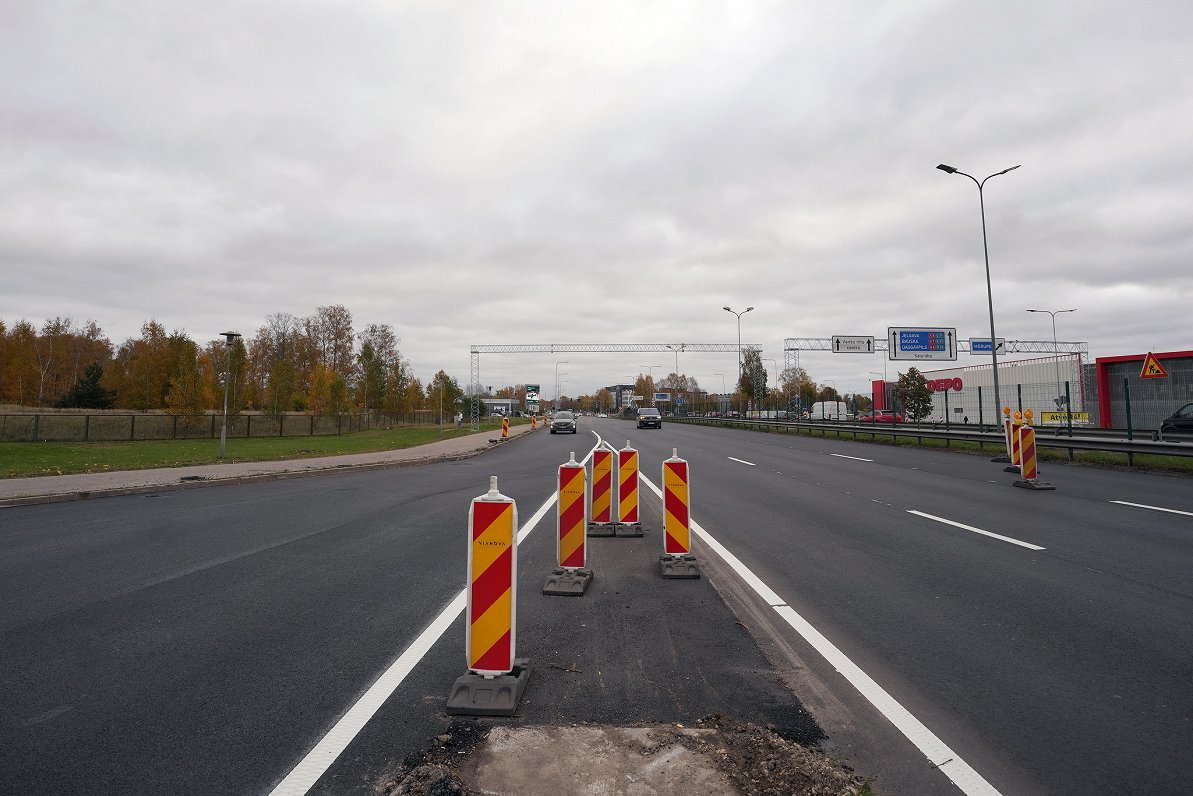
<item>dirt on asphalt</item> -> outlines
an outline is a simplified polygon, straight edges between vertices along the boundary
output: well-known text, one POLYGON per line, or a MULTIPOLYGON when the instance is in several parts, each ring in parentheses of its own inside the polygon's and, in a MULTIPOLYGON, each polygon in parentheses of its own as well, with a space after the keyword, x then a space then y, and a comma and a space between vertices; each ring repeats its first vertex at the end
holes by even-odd
MULTIPOLYGON (((633 728, 611 728, 582 724, 583 729, 602 733, 602 739, 619 738, 623 760, 638 761, 636 771, 626 772, 609 762, 608 755, 593 755, 595 744, 570 750, 567 729, 544 726, 514 727, 482 719, 453 721, 447 732, 437 737, 430 748, 407 757, 398 770, 378 780, 373 791, 380 796, 480 796, 485 793, 530 796, 563 792, 640 795, 689 793, 698 781, 705 796, 721 793, 748 796, 875 796, 870 784, 845 765, 819 749, 808 748, 779 736, 773 729, 718 715, 703 718, 693 727, 676 724, 646 725, 633 728), (552 740, 549 751, 541 753, 543 768, 530 772, 531 790, 522 779, 516 789, 498 774, 485 778, 484 773, 494 774, 489 747, 500 744, 496 737, 524 731, 547 733, 552 740), (668 765, 683 771, 657 772, 668 765), (612 770, 604 772, 592 770, 604 766, 612 770)), ((525 778, 533 761, 515 761, 513 765, 525 778)))

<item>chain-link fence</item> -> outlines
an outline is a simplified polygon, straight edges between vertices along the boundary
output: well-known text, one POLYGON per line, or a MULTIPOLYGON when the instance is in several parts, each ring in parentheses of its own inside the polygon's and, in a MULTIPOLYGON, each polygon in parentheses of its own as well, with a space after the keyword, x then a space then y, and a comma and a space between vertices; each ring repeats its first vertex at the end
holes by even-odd
MULTIPOLYGON (((154 414, 93 414, 34 413, 0 415, 0 442, 70 442, 137 441, 181 439, 218 439, 223 425, 223 416, 214 414, 184 415, 154 414)), ((405 425, 433 425, 440 420, 436 412, 417 412, 409 415, 395 415, 378 413, 326 415, 292 414, 277 415, 257 414, 230 415, 227 419, 227 438, 297 437, 335 435, 373 429, 382 429, 405 425)))

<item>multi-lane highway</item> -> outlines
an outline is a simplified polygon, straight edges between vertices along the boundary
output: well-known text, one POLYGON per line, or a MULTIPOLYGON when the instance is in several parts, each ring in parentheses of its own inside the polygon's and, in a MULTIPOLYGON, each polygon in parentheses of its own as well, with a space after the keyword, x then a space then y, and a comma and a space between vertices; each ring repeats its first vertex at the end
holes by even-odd
POLYGON ((370 792, 380 777, 443 730, 446 689, 463 668, 462 618, 450 608, 464 586, 466 505, 498 474, 502 491, 518 500, 523 523, 548 510, 519 550, 519 651, 538 662, 519 721, 681 721, 717 711, 776 725, 792 738, 818 735, 795 696, 813 712, 833 743, 886 793, 1181 793, 1193 790, 1187 759, 1193 746, 1193 490, 1188 479, 1053 465, 1043 473, 1058 491, 1028 492, 986 458, 844 441, 672 425, 641 431, 619 420, 584 420, 576 437, 539 433, 464 462, 0 510, 0 793, 267 793, 328 736, 351 706, 437 619, 448 624, 395 688, 383 694, 337 760, 312 774, 313 792, 370 792), (657 486, 661 463, 675 447, 692 465, 692 515, 707 536, 695 541, 708 578, 684 582, 657 579, 659 499, 645 486, 646 539, 593 540, 594 589, 584 599, 546 598, 537 593, 554 554, 550 503, 554 470, 572 449, 583 457, 597 438, 640 448, 644 476, 657 486), (733 568, 710 552, 711 538, 738 558, 733 568))

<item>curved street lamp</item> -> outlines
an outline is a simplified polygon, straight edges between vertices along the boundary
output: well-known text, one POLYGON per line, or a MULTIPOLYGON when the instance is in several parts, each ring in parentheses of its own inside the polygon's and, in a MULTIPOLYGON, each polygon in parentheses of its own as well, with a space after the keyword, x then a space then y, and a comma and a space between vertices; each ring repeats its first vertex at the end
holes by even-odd
POLYGON ((983 188, 986 181, 993 177, 1008 173, 1020 167, 1016 165, 990 175, 980 181, 971 175, 960 171, 954 167, 944 164, 939 164, 936 168, 950 174, 959 174, 969 178, 978 186, 979 194, 988 298, 992 364, 995 399, 995 424, 1001 423, 1001 411, 1002 411, 998 373, 997 350, 989 263, 986 224, 984 214, 984 199, 983 188))
POLYGON ((1035 309, 1027 309, 1026 311, 1030 313, 1046 313, 1051 316, 1052 324, 1054 347, 1054 359, 1057 388, 1057 394, 1056 404, 1059 411, 1068 411, 1068 407, 1062 408, 1064 401, 1061 391, 1061 382, 1059 364, 1059 353, 1056 328, 1056 315, 1068 312, 1075 312, 1078 310, 1074 309, 1049 310, 1035 309))
POLYGON ((737 346, 738 350, 739 378, 738 380, 740 384, 742 372, 741 339, 741 316, 753 310, 753 305, 740 312, 736 312, 727 306, 723 306, 724 310, 733 314, 737 317, 737 327, 738 341, 737 346))

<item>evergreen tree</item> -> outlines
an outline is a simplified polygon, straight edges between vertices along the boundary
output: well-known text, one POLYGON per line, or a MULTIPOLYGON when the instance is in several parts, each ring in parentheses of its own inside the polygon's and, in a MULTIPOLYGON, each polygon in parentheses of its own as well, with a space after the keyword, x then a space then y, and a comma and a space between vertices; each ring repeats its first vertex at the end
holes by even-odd
POLYGON ((115 403, 115 393, 104 388, 99 384, 103 374, 103 368, 97 361, 87 366, 82 377, 78 380, 56 404, 60 408, 83 408, 106 409, 112 408, 115 403))

